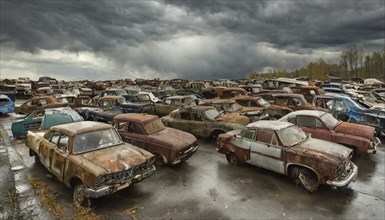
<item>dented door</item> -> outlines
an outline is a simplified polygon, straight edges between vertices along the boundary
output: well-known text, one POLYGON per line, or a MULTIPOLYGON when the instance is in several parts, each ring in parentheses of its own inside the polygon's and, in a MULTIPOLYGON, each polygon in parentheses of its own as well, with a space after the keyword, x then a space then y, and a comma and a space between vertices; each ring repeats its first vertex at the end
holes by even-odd
POLYGON ((262 130, 258 130, 257 137, 256 141, 251 142, 250 147, 250 163, 251 163, 264 168, 280 173, 284 174, 285 172, 284 166, 284 162, 282 158, 282 147, 278 146, 278 142, 274 132, 270 131, 262 130))

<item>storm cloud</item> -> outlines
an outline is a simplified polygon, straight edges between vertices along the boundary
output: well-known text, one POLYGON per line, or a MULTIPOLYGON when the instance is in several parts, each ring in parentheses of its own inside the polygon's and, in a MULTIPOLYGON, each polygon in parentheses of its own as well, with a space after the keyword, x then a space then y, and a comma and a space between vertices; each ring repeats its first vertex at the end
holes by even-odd
POLYGON ((19 74, 35 78, 46 75, 68 80, 85 79, 150 78, 158 77, 164 79, 179 78, 196 79, 243 78, 254 71, 259 72, 277 68, 293 70, 307 63, 322 58, 330 62, 337 62, 341 51, 356 45, 363 47, 367 52, 383 49, 385 42, 385 4, 383 0, 358 1, 354 0, 327 1, 323 0, 313 1, 189 1, 15 1, 1 0, 1 9, 0 32, 1 78, 16 78, 19 74))

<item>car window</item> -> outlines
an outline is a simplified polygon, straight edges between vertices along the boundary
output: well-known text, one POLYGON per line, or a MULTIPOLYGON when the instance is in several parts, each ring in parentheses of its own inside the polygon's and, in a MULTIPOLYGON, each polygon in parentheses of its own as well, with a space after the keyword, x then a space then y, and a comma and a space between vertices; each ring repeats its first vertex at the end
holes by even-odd
POLYGON ((298 123, 298 126, 312 128, 316 128, 316 121, 314 117, 299 116, 297 119, 298 123))
POLYGON ((61 133, 60 138, 57 145, 58 147, 59 148, 65 150, 67 150, 68 143, 69 137, 66 135, 62 134, 61 133))
POLYGON ((296 117, 292 117, 288 119, 288 122, 295 124, 296 124, 296 117))
POLYGON ((280 104, 284 104, 287 105, 288 103, 288 98, 284 97, 278 97, 276 100, 276 102, 280 104))
POLYGON ((191 116, 190 112, 181 112, 180 114, 180 118, 184 120, 191 120, 191 116))
POLYGON ((140 124, 131 122, 130 124, 129 122, 128 128, 128 132, 139 134, 145 134, 144 130, 140 124))
POLYGON ((60 132, 56 131, 50 133, 53 133, 49 135, 51 136, 47 137, 47 139, 48 141, 54 144, 57 144, 60 137, 60 132))
POLYGON ((122 132, 126 131, 126 125, 129 123, 127 122, 118 122, 115 124, 115 128, 120 132, 122 132))
POLYGON ((202 116, 200 113, 194 112, 190 115, 192 115, 192 120, 199 121, 203 121, 202 116))
POLYGON ((256 134, 255 130, 247 130, 244 135, 243 137, 247 139, 254 140, 255 140, 255 136, 256 134))
POLYGON ((260 130, 258 130, 257 137, 257 141, 262 142, 267 144, 271 144, 272 142, 272 141, 274 134, 272 131, 260 130))
POLYGON ((335 110, 340 111, 346 111, 348 110, 348 106, 345 104, 343 100, 335 100, 334 104, 335 106, 335 110))

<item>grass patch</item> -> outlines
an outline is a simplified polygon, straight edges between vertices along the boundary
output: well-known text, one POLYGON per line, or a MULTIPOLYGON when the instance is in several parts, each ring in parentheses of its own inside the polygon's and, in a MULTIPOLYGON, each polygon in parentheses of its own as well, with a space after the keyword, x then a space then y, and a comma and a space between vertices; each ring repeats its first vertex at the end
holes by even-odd
POLYGON ((18 204, 17 193, 16 195, 15 189, 9 189, 9 190, 5 192, 1 192, 0 199, 0 211, 13 211, 16 207, 18 204))
POLYGON ((59 217, 63 215, 64 213, 64 208, 60 207, 57 203, 56 198, 46 184, 35 179, 30 179, 29 181, 38 197, 41 199, 43 207, 49 212, 55 216, 55 217, 59 217))
POLYGON ((44 183, 35 179, 30 179, 29 182, 30 182, 38 197, 41 199, 43 207, 57 218, 59 219, 82 220, 101 220, 104 218, 103 217, 93 212, 93 209, 89 208, 81 207, 79 207, 72 205, 73 215, 69 217, 67 216, 63 216, 65 211, 63 207, 59 206, 57 202, 56 198, 48 186, 44 183))

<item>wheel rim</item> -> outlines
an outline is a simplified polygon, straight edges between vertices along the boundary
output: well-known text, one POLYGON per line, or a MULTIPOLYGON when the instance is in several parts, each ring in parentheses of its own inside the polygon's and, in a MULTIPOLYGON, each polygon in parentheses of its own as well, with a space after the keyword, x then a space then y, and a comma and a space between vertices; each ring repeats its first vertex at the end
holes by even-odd
POLYGON ((155 164, 159 166, 163 166, 165 163, 163 158, 162 155, 161 155, 157 153, 158 154, 155 154, 156 157, 155 164))
POLYGON ((75 205, 81 206, 80 205, 84 204, 85 199, 84 194, 84 186, 82 185, 78 185, 74 190, 74 199, 73 197, 74 201, 75 205))

